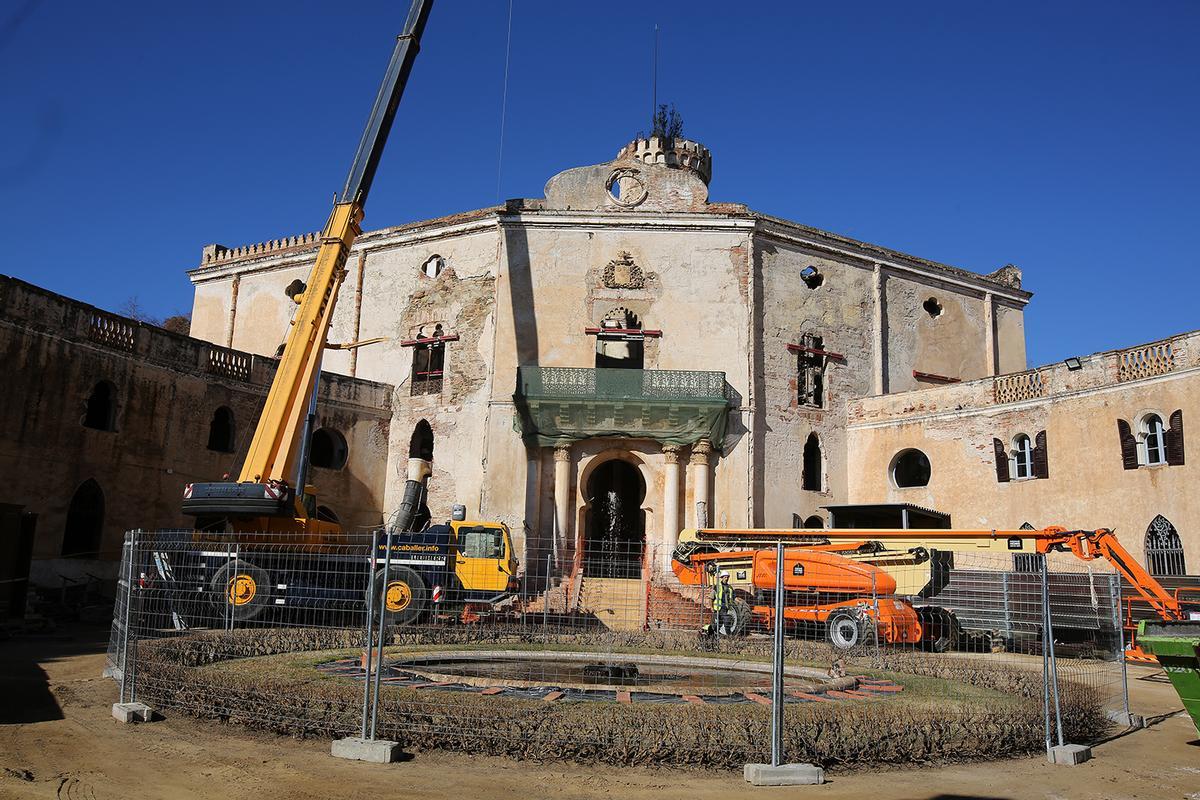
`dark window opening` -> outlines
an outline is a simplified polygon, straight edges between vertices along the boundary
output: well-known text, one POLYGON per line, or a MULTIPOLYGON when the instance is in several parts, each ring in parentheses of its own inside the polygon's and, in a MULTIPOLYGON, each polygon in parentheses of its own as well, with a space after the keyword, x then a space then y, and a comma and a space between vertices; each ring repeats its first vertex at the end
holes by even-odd
POLYGON ((1157 515, 1148 526, 1145 539, 1146 564, 1151 575, 1165 577, 1187 575, 1181 539, 1173 524, 1162 515, 1157 515))
POLYGON ((822 476, 823 466, 821 449, 816 432, 809 434, 803 449, 802 480, 802 489, 808 491, 822 491, 822 476))
POLYGON ((646 514, 642 507, 646 494, 646 487, 640 472, 635 466, 620 460, 610 460, 596 467, 586 484, 586 495, 589 508, 585 522, 583 565, 584 575, 592 577, 632 579, 641 577, 645 552, 646 514))
POLYGON ((823 529, 825 526, 823 518, 818 515, 812 515, 804 520, 803 527, 807 529, 823 529))
POLYGON ((409 457, 432 461, 434 448, 434 435, 430 424, 425 419, 421 419, 415 426, 410 440, 409 457))
POLYGON ((624 308, 619 307, 610 311, 600 322, 600 331, 596 337, 595 367, 599 368, 644 369, 644 342, 640 333, 642 324, 637 315, 624 308))
POLYGON ((923 308, 931 318, 935 318, 939 316, 943 313, 943 307, 937 299, 933 297, 929 297, 922 305, 923 308))
POLYGON ((215 411, 211 421, 207 448, 213 451, 225 453, 233 453, 236 448, 235 425, 232 411, 227 407, 222 406, 215 411))
POLYGON ((445 342, 439 340, 445 335, 442 326, 438 323, 431 334, 427 334, 423 328, 418 332, 417 339, 432 338, 427 342, 418 342, 413 348, 413 368, 411 382, 411 395, 433 395, 440 394, 443 387, 445 352, 445 342))
POLYGON ((797 399, 799 404, 819 408, 824 406, 824 376, 826 356, 811 351, 823 351, 823 337, 810 334, 803 334, 800 339, 800 348, 797 353, 798 361, 797 399))
POLYGON ((89 479, 79 486, 72 498, 68 509, 61 552, 62 557, 83 558, 98 558, 101 545, 105 508, 104 494, 95 479, 89 479))
POLYGON ((808 288, 813 289, 819 288, 824 283, 824 277, 815 266, 810 265, 801 270, 800 275, 802 280, 808 288))
POLYGON ((915 449, 903 450, 895 459, 892 468, 892 475, 895 486, 899 488, 920 487, 927 486, 931 477, 931 466, 927 457, 922 451, 915 449))
POLYGON ((86 402, 86 410, 82 424, 86 427, 103 431, 114 431, 116 406, 115 399, 115 387, 107 381, 100 381, 94 387, 86 402))
POLYGON ((316 518, 321 521, 336 523, 340 523, 340 519, 334 510, 327 506, 323 505, 318 505, 316 508, 316 518))
POLYGON ((312 433, 310 453, 310 464, 315 467, 338 470, 342 469, 346 464, 348 453, 346 439, 337 431, 325 428, 320 428, 312 433))

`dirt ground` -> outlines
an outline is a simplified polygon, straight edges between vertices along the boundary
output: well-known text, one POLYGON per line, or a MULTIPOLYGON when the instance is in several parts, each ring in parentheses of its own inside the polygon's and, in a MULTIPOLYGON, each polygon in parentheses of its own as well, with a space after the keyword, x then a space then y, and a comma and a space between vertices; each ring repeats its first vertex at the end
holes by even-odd
POLYGON ((758 794, 780 797, 900 800, 974 800, 1176 798, 1200 800, 1200 739, 1172 689, 1155 669, 1130 668, 1133 711, 1153 719, 1150 728, 1120 736, 1095 747, 1095 760, 1079 767, 1054 767, 1039 758, 873 772, 834 773, 822 787, 750 788, 737 774, 669 770, 594 768, 570 764, 538 764, 456 754, 420 753, 396 765, 372 765, 332 759, 327 740, 298 741, 173 715, 151 724, 121 725, 110 717, 117 686, 101 676, 107 628, 77 627, 51 634, 18 636, 0 644, 0 798, 259 798, 403 797, 408 798, 602 798, 715 800, 758 794))

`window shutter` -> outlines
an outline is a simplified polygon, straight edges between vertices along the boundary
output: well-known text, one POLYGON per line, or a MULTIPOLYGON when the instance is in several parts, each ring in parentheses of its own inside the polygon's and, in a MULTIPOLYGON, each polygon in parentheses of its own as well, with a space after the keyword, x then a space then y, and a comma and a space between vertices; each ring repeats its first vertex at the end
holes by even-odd
POLYGON ((1182 409, 1173 412, 1170 416, 1170 427, 1166 432, 1166 450, 1167 464, 1176 466, 1184 464, 1184 431, 1182 417, 1182 409))
POLYGON ((1137 448, 1137 443, 1132 433, 1129 423, 1121 418, 1117 420, 1120 442, 1123 468, 1127 470, 1137 469, 1138 465, 1137 448))
POLYGON ((1008 456, 1003 443, 1000 439, 994 437, 993 442, 997 482, 1009 482, 1010 478, 1008 456))
POLYGON ((1048 457, 1046 431, 1042 430, 1036 434, 1035 441, 1035 445, 1032 452, 1032 458, 1033 476, 1037 479, 1044 479, 1048 478, 1048 457))

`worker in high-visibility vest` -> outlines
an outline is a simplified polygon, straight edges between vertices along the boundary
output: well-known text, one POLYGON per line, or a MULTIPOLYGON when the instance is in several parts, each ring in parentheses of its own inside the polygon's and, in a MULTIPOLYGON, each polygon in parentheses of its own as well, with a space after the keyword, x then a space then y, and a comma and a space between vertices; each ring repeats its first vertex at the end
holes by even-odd
POLYGON ((717 633, 723 635, 733 633, 735 620, 734 599, 734 592, 729 583, 730 575, 729 571, 720 571, 719 580, 713 587, 712 607, 714 614, 714 622, 717 633))

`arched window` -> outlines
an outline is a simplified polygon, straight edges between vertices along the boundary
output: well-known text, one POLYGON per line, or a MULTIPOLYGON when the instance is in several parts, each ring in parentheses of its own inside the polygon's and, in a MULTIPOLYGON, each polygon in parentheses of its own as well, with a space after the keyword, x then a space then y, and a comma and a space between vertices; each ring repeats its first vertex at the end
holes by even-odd
POLYGON ((339 432, 326 428, 320 428, 312 434, 310 454, 310 464, 315 467, 338 470, 342 469, 346 464, 348 452, 346 440, 339 432))
POLYGON ((806 529, 822 529, 825 527, 823 518, 818 515, 812 515, 805 519, 802 526, 806 529))
POLYGON ((409 458, 417 458, 429 461, 433 460, 434 440, 434 435, 430 425, 425 419, 421 419, 416 425, 410 439, 409 458))
POLYGON ((1013 439, 1011 460, 1012 478, 1017 479, 1027 479, 1033 477, 1033 446, 1030 437, 1024 434, 1019 434, 1013 439))
POLYGON ((1150 573, 1155 576, 1182 576, 1186 574, 1184 555, 1181 540, 1174 526, 1163 515, 1157 515, 1148 526, 1145 538, 1146 563, 1150 573))
POLYGON ((211 421, 207 448, 213 451, 225 453, 231 453, 235 451, 236 436, 233 412, 228 407, 222 406, 215 411, 211 421))
POLYGON ((82 424, 86 427, 103 431, 114 431, 116 413, 115 388, 109 381, 100 381, 94 387, 86 402, 86 409, 82 424))
POLYGON ((922 451, 915 449, 907 449, 897 454, 892 463, 891 474, 894 485, 898 488, 921 487, 928 485, 931 475, 931 466, 928 458, 922 451))
POLYGON ((316 516, 318 520, 336 523, 340 522, 339 517, 333 509, 324 505, 318 505, 316 509, 316 516))
POLYGON ((98 559, 101 546, 105 508, 104 494, 95 479, 89 479, 78 487, 71 500, 67 514, 61 552, 62 557, 85 558, 98 559))
POLYGON ((1165 436, 1165 431, 1162 419, 1159 415, 1151 413, 1144 416, 1140 423, 1140 434, 1139 438, 1140 454, 1142 463, 1149 466, 1165 464, 1167 460, 1165 436))
POLYGON ((808 491, 820 491, 822 487, 822 473, 823 467, 821 450, 817 434, 814 432, 809 434, 803 450, 802 479, 802 489, 808 491))

